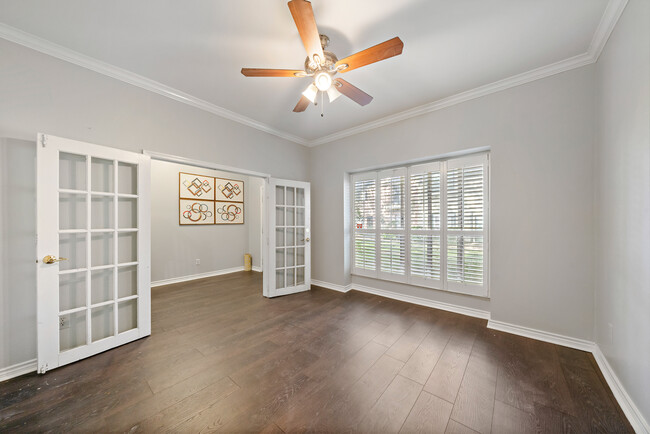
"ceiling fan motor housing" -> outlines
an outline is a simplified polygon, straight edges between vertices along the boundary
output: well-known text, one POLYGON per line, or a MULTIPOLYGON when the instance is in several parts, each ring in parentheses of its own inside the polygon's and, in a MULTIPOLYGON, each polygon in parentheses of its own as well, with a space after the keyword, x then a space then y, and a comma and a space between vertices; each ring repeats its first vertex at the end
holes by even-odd
POLYGON ((325 60, 320 63, 320 65, 316 65, 309 57, 306 58, 305 63, 305 72, 308 74, 313 74, 321 70, 324 70, 328 72, 332 73, 336 72, 335 64, 339 61, 335 54, 329 51, 323 51, 325 60))

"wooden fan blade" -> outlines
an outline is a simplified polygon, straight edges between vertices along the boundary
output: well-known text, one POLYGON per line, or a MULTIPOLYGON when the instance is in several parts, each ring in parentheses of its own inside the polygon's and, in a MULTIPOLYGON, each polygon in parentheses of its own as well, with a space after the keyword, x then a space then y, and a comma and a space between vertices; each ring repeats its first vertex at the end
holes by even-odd
POLYGON ((367 94, 361 90, 342 79, 338 78, 335 81, 336 89, 341 93, 356 102, 362 106, 366 105, 372 101, 373 97, 367 94), (336 84, 338 82, 340 86, 336 84))
POLYGON ((321 44, 320 37, 315 20, 311 3, 305 0, 292 0, 287 3, 305 48, 310 59, 315 60, 313 56, 318 56, 318 62, 321 63, 325 60, 321 44))
POLYGON ((305 71, 301 70, 275 69, 248 68, 247 68, 242 68, 241 72, 244 76, 251 77, 304 77, 305 71))
POLYGON ((337 67, 344 64, 348 64, 347 68, 340 70, 340 72, 347 72, 366 65, 370 64, 398 55, 402 53, 403 47, 403 43, 398 36, 389 40, 352 55, 340 60, 336 64, 337 67))
POLYGON ((306 110, 306 109, 309 105, 311 103, 310 100, 303 95, 299 101, 296 105, 293 110, 295 112, 302 112, 306 110))

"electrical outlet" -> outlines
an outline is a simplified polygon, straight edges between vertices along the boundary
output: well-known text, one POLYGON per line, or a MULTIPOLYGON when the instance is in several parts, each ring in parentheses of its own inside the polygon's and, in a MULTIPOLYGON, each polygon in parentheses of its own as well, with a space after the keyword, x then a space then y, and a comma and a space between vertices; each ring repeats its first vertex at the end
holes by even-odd
POLYGON ((196 265, 200 265, 200 259, 196 259, 195 263, 196 265))
POLYGON ((60 330, 69 328, 69 318, 66 314, 66 316, 60 316, 59 319, 59 326, 60 330))

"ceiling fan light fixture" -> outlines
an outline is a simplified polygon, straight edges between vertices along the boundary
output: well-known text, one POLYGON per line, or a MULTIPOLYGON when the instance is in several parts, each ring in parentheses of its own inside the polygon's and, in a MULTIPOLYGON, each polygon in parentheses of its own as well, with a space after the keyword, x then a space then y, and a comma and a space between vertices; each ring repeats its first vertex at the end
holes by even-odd
POLYGON ((315 103, 315 99, 318 93, 318 89, 315 84, 311 83, 305 90, 302 94, 304 96, 308 99, 313 103, 315 103))
POLYGON ((315 77, 315 78, 314 82, 319 91, 326 91, 331 87, 332 83, 332 79, 331 75, 326 72, 325 72, 320 71, 315 77))
POLYGON ((330 103, 334 102, 336 99, 342 95, 336 88, 336 86, 331 86, 327 91, 328 96, 329 100, 330 103))

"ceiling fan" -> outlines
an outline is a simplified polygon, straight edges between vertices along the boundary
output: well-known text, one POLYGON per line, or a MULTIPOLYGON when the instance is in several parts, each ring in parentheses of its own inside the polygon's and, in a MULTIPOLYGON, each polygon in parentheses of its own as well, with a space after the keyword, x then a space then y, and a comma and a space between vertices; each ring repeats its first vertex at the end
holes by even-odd
POLYGON ((402 53, 403 43, 400 39, 396 37, 340 60, 331 52, 325 50, 329 43, 329 38, 325 35, 319 34, 310 2, 305 0, 292 0, 287 3, 308 55, 305 61, 304 70, 242 68, 241 73, 247 77, 313 77, 314 80, 303 93, 301 98, 293 110, 295 112, 303 112, 310 103, 315 103, 319 92, 327 93, 331 103, 342 94, 364 107, 374 98, 341 78, 333 78, 338 72, 342 73, 398 55, 402 53))

